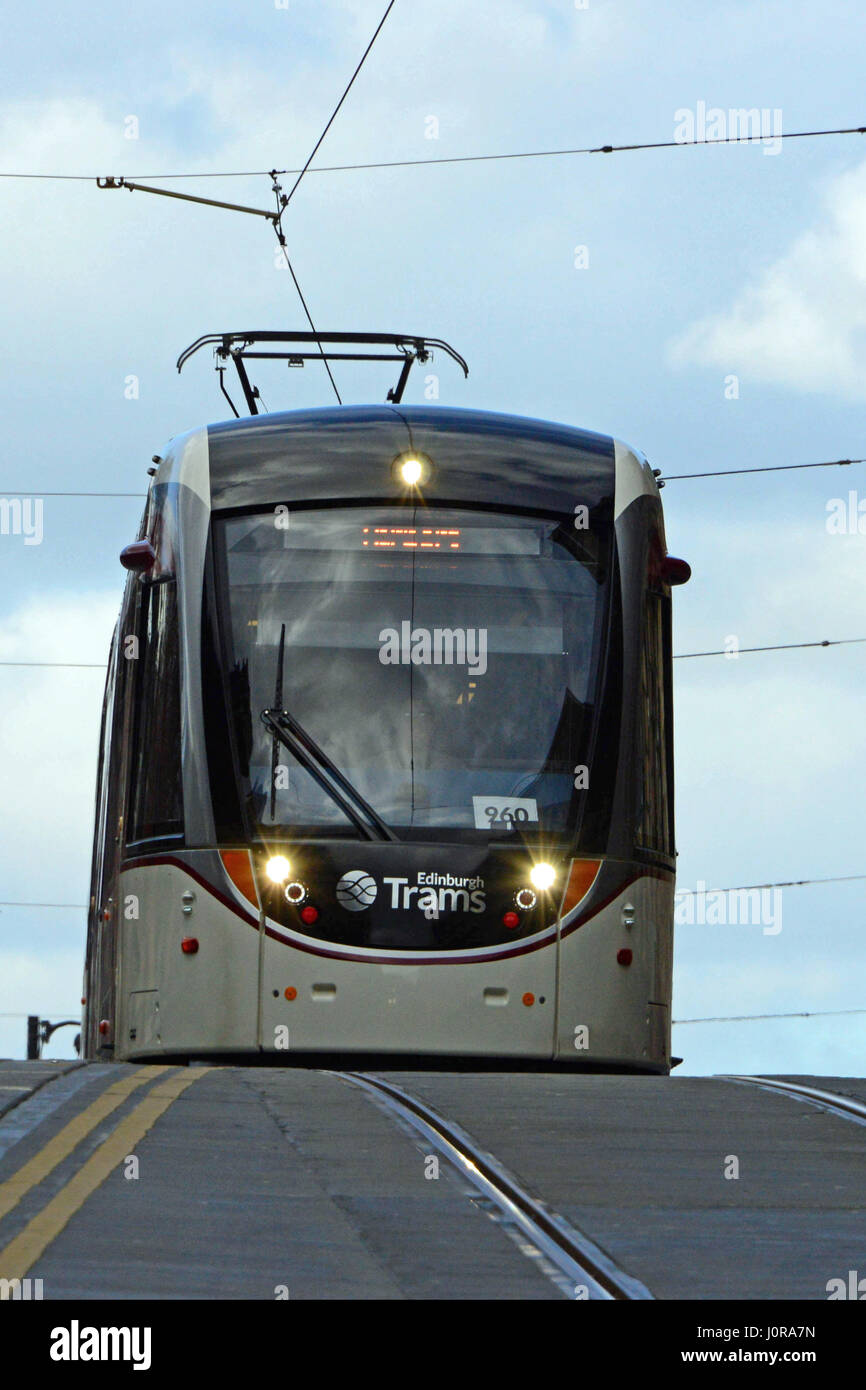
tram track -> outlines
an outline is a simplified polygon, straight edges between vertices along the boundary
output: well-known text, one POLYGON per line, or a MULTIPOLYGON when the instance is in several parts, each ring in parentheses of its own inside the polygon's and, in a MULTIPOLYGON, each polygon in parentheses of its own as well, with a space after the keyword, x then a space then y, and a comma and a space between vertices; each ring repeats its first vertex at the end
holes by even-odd
POLYGON ((438 1151, 481 1198, 480 1205, 515 1234, 525 1254, 541 1257, 558 1287, 569 1297, 601 1301, 653 1300, 653 1294, 637 1279, 615 1264, 614 1259, 539 1198, 533 1195, 498 1159, 481 1148, 456 1122, 448 1120, 426 1103, 392 1083, 368 1074, 337 1071, 328 1073, 365 1093, 390 1116, 438 1151))
POLYGON ((798 1083, 757 1076, 731 1074, 722 1076, 718 1079, 758 1087, 771 1092, 781 1093, 792 1099, 810 1104, 826 1112, 861 1125, 866 1125, 866 1104, 853 1098, 798 1083))

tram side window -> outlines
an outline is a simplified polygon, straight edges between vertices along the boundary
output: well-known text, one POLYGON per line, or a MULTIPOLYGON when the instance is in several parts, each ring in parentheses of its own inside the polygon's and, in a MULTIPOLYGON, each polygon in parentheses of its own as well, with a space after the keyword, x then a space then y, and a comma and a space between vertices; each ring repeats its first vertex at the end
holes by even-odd
POLYGON ((131 763, 131 783, 127 842, 180 837, 183 832, 183 817, 180 748, 180 693, 179 646, 176 581, 171 580, 141 587, 138 625, 139 648, 135 682, 135 716, 131 763))
POLYGON ((652 593, 647 593, 644 630, 640 662, 640 696, 638 719, 640 785, 637 824, 637 844, 640 849, 673 855, 671 800, 672 786, 670 708, 668 694, 670 650, 669 600, 652 593))

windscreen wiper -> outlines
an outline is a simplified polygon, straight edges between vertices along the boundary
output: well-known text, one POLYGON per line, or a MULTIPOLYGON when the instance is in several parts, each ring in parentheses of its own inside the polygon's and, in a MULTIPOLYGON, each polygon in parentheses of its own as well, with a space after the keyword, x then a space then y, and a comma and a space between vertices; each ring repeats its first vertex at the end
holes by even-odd
POLYGON ((275 739, 283 743, 354 825, 363 837, 372 840, 378 839, 397 842, 399 838, 300 724, 284 709, 264 709, 260 717, 275 739))
MULTIPOLYGON (((283 676, 286 624, 282 623, 278 651, 278 656, 274 702, 276 708, 282 707, 283 701, 283 676)), ((270 811, 271 822, 275 820, 276 794, 276 778, 279 740, 276 734, 272 740, 271 767, 270 811)))

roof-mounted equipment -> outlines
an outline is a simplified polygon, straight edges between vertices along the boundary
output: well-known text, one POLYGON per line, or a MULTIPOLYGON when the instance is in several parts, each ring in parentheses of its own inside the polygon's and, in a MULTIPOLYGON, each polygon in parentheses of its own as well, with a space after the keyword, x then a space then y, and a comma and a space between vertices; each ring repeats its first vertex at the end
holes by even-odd
POLYGON ((227 362, 232 361, 235 367, 250 415, 259 415, 258 402, 260 398, 258 390, 250 381, 245 364, 248 360, 285 360, 289 367, 303 366, 306 360, 331 361, 379 361, 400 362, 401 368, 396 385, 388 391, 386 401, 398 404, 401 400, 414 361, 427 362, 434 350, 440 349, 456 362, 468 378, 468 367, 462 356, 443 340, 413 335, 381 333, 347 333, 263 330, 246 332, 206 334, 187 347, 177 359, 178 373, 192 355, 207 344, 214 345, 215 365, 220 378, 220 388, 237 418, 239 414, 225 388, 223 376, 227 362), (360 348, 375 347, 379 351, 326 351, 323 344, 360 348), (315 350, 298 351, 296 347, 275 347, 259 350, 257 344, 315 346, 315 350))

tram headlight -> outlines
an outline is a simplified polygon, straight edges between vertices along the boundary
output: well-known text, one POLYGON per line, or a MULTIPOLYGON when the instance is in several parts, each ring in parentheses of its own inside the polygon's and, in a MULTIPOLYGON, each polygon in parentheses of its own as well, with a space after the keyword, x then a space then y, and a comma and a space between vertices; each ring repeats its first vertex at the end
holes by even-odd
POLYGON ((401 465, 401 474, 405 482, 410 485, 417 485, 421 480, 423 472, 423 467, 419 459, 412 458, 403 461, 401 465))
POLYGON ((398 456, 393 465, 396 476, 405 486, 412 488, 418 488, 428 480, 430 473, 430 467, 428 459, 422 454, 415 452, 409 452, 398 456))
POLYGON ((540 891, 546 891, 554 885, 556 878, 556 872, 553 866, 547 863, 541 862, 533 866, 530 875, 530 880, 533 886, 540 891))
POLYGON ((273 883, 278 885, 286 882, 289 877, 291 871, 291 867, 289 861, 284 856, 279 855, 269 858, 265 866, 265 871, 267 876, 273 883))

